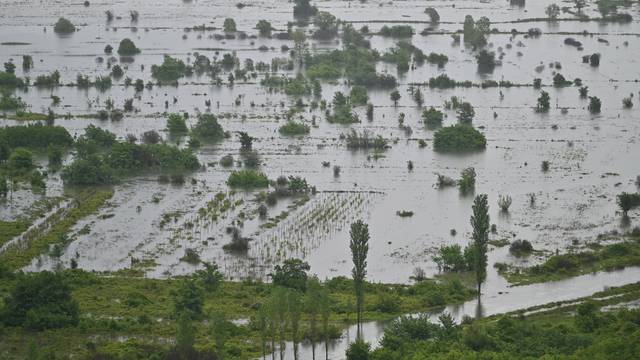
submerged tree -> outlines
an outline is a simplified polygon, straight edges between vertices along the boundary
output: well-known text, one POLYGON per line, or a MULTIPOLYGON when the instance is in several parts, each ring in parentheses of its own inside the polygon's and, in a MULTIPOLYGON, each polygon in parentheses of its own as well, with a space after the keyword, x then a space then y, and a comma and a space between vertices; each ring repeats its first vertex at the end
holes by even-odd
POLYGON ((360 334, 361 319, 364 302, 364 282, 366 275, 366 268, 367 264, 366 260, 369 247, 368 245, 369 237, 368 225, 361 220, 359 220, 351 225, 350 238, 351 236, 350 247, 354 265, 352 272, 356 295, 356 311, 357 317, 358 337, 360 334))
POLYGON ((477 293, 478 299, 480 299, 481 291, 481 283, 485 280, 486 276, 487 257, 488 237, 490 224, 490 219, 488 213, 488 203, 486 194, 477 195, 472 206, 473 213, 471 217, 471 223, 473 230, 472 236, 474 252, 475 268, 477 287, 477 293))

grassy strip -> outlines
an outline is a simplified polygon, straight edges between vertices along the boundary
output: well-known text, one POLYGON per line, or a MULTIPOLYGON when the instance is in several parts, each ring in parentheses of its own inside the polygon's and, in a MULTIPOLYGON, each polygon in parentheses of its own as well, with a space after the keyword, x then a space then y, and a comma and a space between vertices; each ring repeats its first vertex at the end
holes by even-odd
MULTIPOLYGON (((115 275, 103 276, 76 270, 66 270, 73 288, 73 297, 78 301, 81 313, 81 321, 78 327, 32 332, 19 328, 8 328, 0 332, 0 358, 15 359, 25 358, 30 343, 37 342, 42 354, 54 354, 77 358, 91 357, 91 347, 108 358, 120 359, 145 358, 125 355, 144 354, 145 349, 167 350, 175 339, 177 326, 174 314, 174 295, 180 288, 181 279, 168 279, 164 280, 115 275)), ((438 281, 427 280, 415 285, 366 284, 364 320, 389 320, 401 314, 423 311, 445 303, 454 303, 472 299, 474 291, 463 287, 457 280, 438 281)), ((265 303, 273 288, 271 284, 256 282, 224 282, 215 292, 205 292, 203 299, 204 317, 194 323, 196 330, 196 349, 215 349, 214 341, 207 315, 215 311, 224 313, 227 320, 240 319, 250 319, 256 316, 260 305, 265 303)), ((334 278, 327 282, 332 304, 330 321, 332 337, 339 336, 341 329, 355 322, 355 297, 352 280, 344 278, 334 278)), ((256 327, 249 325, 230 325, 230 336, 225 347, 233 359, 251 359, 261 356, 260 335, 256 327)), ((0 278, 0 298, 4 297, 15 281, 0 278)), ((301 324, 301 334, 308 330, 308 316, 303 314, 301 324)))
POLYGON ((499 273, 514 285, 523 285, 565 279, 569 277, 600 271, 610 271, 622 269, 629 266, 640 266, 640 239, 636 238, 626 241, 608 245, 591 244, 592 251, 587 251, 551 256, 542 264, 526 268, 520 268, 500 263, 495 264, 499 273))
POLYGON ((0 246, 4 245, 8 241, 12 239, 12 238, 21 234, 29 227, 29 222, 21 220, 15 221, 0 221, 0 246))
POLYGON ((96 191, 84 192, 76 196, 77 207, 69 211, 63 219, 52 225, 50 229, 39 237, 28 242, 26 248, 22 248, 18 246, 12 246, 0 255, 0 261, 4 263, 9 269, 19 269, 29 264, 33 258, 49 250, 49 246, 65 242, 66 235, 75 224, 81 219, 89 215, 94 213, 103 206, 106 201, 112 197, 113 191, 103 191, 96 191))

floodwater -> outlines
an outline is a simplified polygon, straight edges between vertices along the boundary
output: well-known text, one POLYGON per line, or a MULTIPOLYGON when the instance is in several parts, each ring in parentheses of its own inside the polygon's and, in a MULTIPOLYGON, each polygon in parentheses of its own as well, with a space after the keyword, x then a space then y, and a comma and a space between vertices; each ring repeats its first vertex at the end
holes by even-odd
MULTIPOLYGON (((277 134, 287 108, 279 105, 294 102, 283 94, 266 92, 257 79, 231 86, 214 86, 206 75, 183 78, 178 86, 157 86, 137 94, 120 79, 107 91, 62 86, 48 90, 32 88, 18 93, 33 112, 45 112, 50 106, 59 115, 86 115, 103 108, 110 97, 119 108, 130 97, 138 111, 117 122, 83 118, 57 119, 56 123, 79 135, 91 123, 122 136, 166 128, 163 112, 189 112, 191 125, 198 111, 229 115, 219 119, 226 131, 248 131, 262 157, 262 169, 272 180, 281 175, 302 176, 319 191, 306 203, 291 209, 285 219, 268 228, 256 215, 255 192, 228 194, 236 206, 214 220, 197 212, 220 192, 229 193, 225 182, 230 170, 214 165, 223 155, 240 153, 237 136, 200 149, 196 155, 207 168, 189 175, 198 181, 180 187, 157 183, 155 175, 141 175, 121 182, 107 208, 77 224, 72 242, 59 259, 35 258, 28 271, 68 265, 75 256, 80 269, 112 271, 143 263, 148 276, 164 277, 192 272, 198 267, 179 260, 187 248, 197 251, 203 261, 216 261, 230 279, 265 276, 276 263, 292 256, 304 258, 320 278, 351 274, 347 226, 360 217, 370 225, 371 239, 368 260, 368 280, 383 282, 408 282, 414 268, 422 267, 429 276, 438 272, 431 255, 440 245, 469 242, 472 196, 461 196, 456 188, 436 189, 436 173, 457 178, 463 168, 473 166, 478 175, 475 193, 488 193, 492 220, 498 230, 492 239, 528 239, 536 249, 555 252, 596 240, 599 234, 624 231, 637 224, 638 212, 631 212, 631 224, 622 224, 614 196, 623 191, 636 191, 635 178, 639 175, 640 93, 640 22, 621 24, 573 21, 508 23, 513 20, 544 17, 544 8, 554 1, 528 1, 525 7, 510 6, 508 2, 424 1, 321 1, 318 6, 343 20, 369 26, 373 33, 386 24, 408 23, 416 30, 411 42, 425 52, 445 53, 450 60, 442 70, 428 63, 398 77, 402 96, 396 108, 389 98, 389 91, 371 90, 368 95, 375 106, 374 121, 366 122, 363 108, 357 108, 363 123, 347 126, 328 124, 321 110, 303 112, 304 122, 317 118, 309 136, 290 139, 277 134), (577 87, 545 88, 551 94, 552 108, 548 114, 538 114, 533 111, 539 92, 531 87, 430 89, 422 86, 426 106, 442 107, 444 101, 454 95, 472 103, 477 113, 473 124, 487 136, 487 151, 466 155, 437 154, 432 148, 433 131, 425 128, 420 119, 421 112, 407 91, 410 83, 423 83, 442 72, 459 81, 507 80, 529 85, 536 76, 549 86, 555 71, 547 66, 539 73, 534 68, 554 62, 562 63, 561 73, 568 79, 581 78, 592 94, 602 99, 603 113, 591 116, 586 108, 589 100, 579 99, 577 87), (461 29, 465 14, 488 17, 501 32, 539 27, 544 34, 537 39, 493 33, 488 39, 492 50, 505 52, 502 64, 489 74, 478 74, 473 52, 453 43, 449 33, 461 29), (366 151, 349 151, 340 136, 351 128, 385 136, 392 145, 379 160, 366 151), (242 234, 252 238, 248 254, 230 254, 221 249, 230 239, 225 229, 237 221, 241 213, 248 215, 243 221, 242 234), (418 35, 429 23, 422 10, 427 4, 438 9, 442 23, 433 29, 446 34, 418 35), (500 213, 497 204, 498 195, 510 195, 514 200, 508 214, 500 213), (598 69, 582 63, 583 54, 602 53, 598 69), (570 35, 583 43, 583 52, 562 43, 570 35), (413 131, 409 135, 397 125, 401 111, 413 131), (623 110, 622 99, 634 93, 635 108, 623 110), (342 167, 337 179, 323 161, 342 167), (414 211, 413 218, 395 216, 398 210, 414 211), (551 163, 549 172, 539 170, 543 159, 551 163), (61 97, 61 104, 52 107, 50 95, 61 97), (537 197, 534 207, 528 202, 531 192, 537 197), (427 148, 419 148, 418 139, 427 140, 427 148), (409 160, 415 165, 411 172, 406 166, 409 160), (578 35, 584 31, 598 35, 578 35)), ((293 42, 273 39, 214 40, 221 30, 188 31, 184 29, 203 24, 220 28, 225 17, 234 17, 240 30, 253 36, 258 19, 266 19, 283 32, 292 18, 292 4, 285 1, 254 1, 239 10, 235 1, 92 1, 89 7, 57 1, 4 0, 0 12, 0 61, 15 61, 18 75, 33 78, 59 69, 64 84, 74 82, 78 73, 92 77, 109 73, 104 47, 129 36, 142 51, 131 63, 121 64, 129 78, 151 80, 150 67, 161 62, 165 54, 191 62, 196 52, 213 59, 233 50, 239 58, 265 62, 289 56, 279 49, 293 42), (62 15, 80 27, 76 33, 59 37, 51 26, 62 15), (26 74, 19 65, 24 54, 33 55, 35 67, 26 74), (109 9, 118 17, 108 24, 104 13, 109 9), (139 12, 138 22, 130 22, 129 10, 139 12), (262 44, 272 49, 259 51, 262 44)), ((27 189, 16 191, 11 202, 0 204, 0 219, 13 219, 38 198, 27 189)), ((530 264, 540 259, 515 259, 504 249, 491 249, 490 262, 530 264)), ((47 196, 58 196, 65 191, 57 173, 48 180, 47 196)), ((348 92, 348 85, 323 83, 323 99, 330 101, 335 91, 348 92)), ((371 45, 382 52, 394 46, 396 40, 372 35, 371 45)), ((338 41, 310 42, 311 52, 341 47, 338 41)), ((275 217, 294 203, 290 200, 269 209, 269 217, 275 217)), ((395 65, 379 63, 379 70, 396 75, 395 65)), ((445 126, 456 122, 454 111, 446 111, 445 126)), ((636 4, 625 11, 640 19, 640 7, 636 4)), ((18 122, 0 119, 2 126, 18 122)), ((584 11, 596 17, 593 6, 584 11)))

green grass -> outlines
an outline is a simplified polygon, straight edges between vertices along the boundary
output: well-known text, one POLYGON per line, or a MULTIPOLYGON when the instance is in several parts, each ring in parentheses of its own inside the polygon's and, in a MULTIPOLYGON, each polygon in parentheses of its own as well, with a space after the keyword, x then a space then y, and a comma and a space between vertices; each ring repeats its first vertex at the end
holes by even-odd
POLYGON ((12 238, 21 234, 29 227, 29 222, 23 220, 13 221, 4 221, 0 220, 0 246, 4 245, 8 241, 12 239, 12 238))
MULTIPOLYGON (((41 352, 82 358, 88 356, 87 343, 93 343, 99 352, 117 358, 126 352, 139 352, 149 345, 155 350, 168 348, 176 333, 176 325, 173 313, 173 292, 179 289, 180 279, 167 279, 161 280, 120 275, 123 273, 110 273, 105 276, 69 269, 67 275, 71 281, 74 298, 78 301, 81 313, 81 321, 78 327, 37 332, 29 332, 20 328, 0 329, 0 359, 23 359, 30 342, 36 341, 41 352), (118 341, 118 337, 129 338, 136 341, 118 341), (152 319, 150 324, 140 319, 152 319), (145 299, 135 302, 130 299, 145 299)), ((473 291, 463 287, 454 281, 437 282, 430 280, 415 285, 366 284, 364 320, 389 320, 402 313, 426 311, 432 298, 441 295, 443 302, 452 303, 468 300, 473 297, 473 291), (381 299, 392 300, 397 304, 390 312, 379 311, 381 299)), ((260 304, 265 302, 274 286, 259 282, 224 282, 216 292, 204 294, 203 312, 222 311, 227 319, 251 318, 256 315, 260 304)), ((343 328, 355 322, 354 308, 355 298, 352 280, 345 278, 334 278, 328 282, 332 306, 331 324, 335 329, 343 328)), ((250 326, 238 326, 226 345, 239 353, 230 359, 251 359, 260 356, 259 332, 250 326)), ((210 329, 205 323, 206 315, 203 320, 196 321, 196 348, 213 348, 213 339, 210 329)), ((0 298, 6 295, 14 280, 0 278, 0 298)), ((303 314, 301 330, 306 330, 308 317, 303 314)))
POLYGON ((513 284, 520 285, 565 279, 569 277, 600 271, 609 271, 621 269, 630 266, 640 266, 640 242, 636 239, 607 245, 592 244, 592 250, 551 256, 542 264, 526 268, 519 268, 501 264, 497 265, 500 274, 513 284))

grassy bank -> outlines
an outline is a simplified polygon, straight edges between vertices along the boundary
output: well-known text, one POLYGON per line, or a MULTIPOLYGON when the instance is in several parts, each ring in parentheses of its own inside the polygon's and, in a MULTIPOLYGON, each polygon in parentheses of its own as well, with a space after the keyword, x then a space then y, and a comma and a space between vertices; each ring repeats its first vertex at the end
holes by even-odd
POLYGON ((609 271, 622 269, 629 266, 640 266, 640 237, 636 235, 628 238, 621 242, 607 245, 593 244, 589 245, 590 250, 551 256, 543 263, 535 266, 524 268, 515 267, 499 263, 495 265, 501 275, 505 277, 511 284, 520 285, 565 279, 569 277, 600 271, 609 271))

